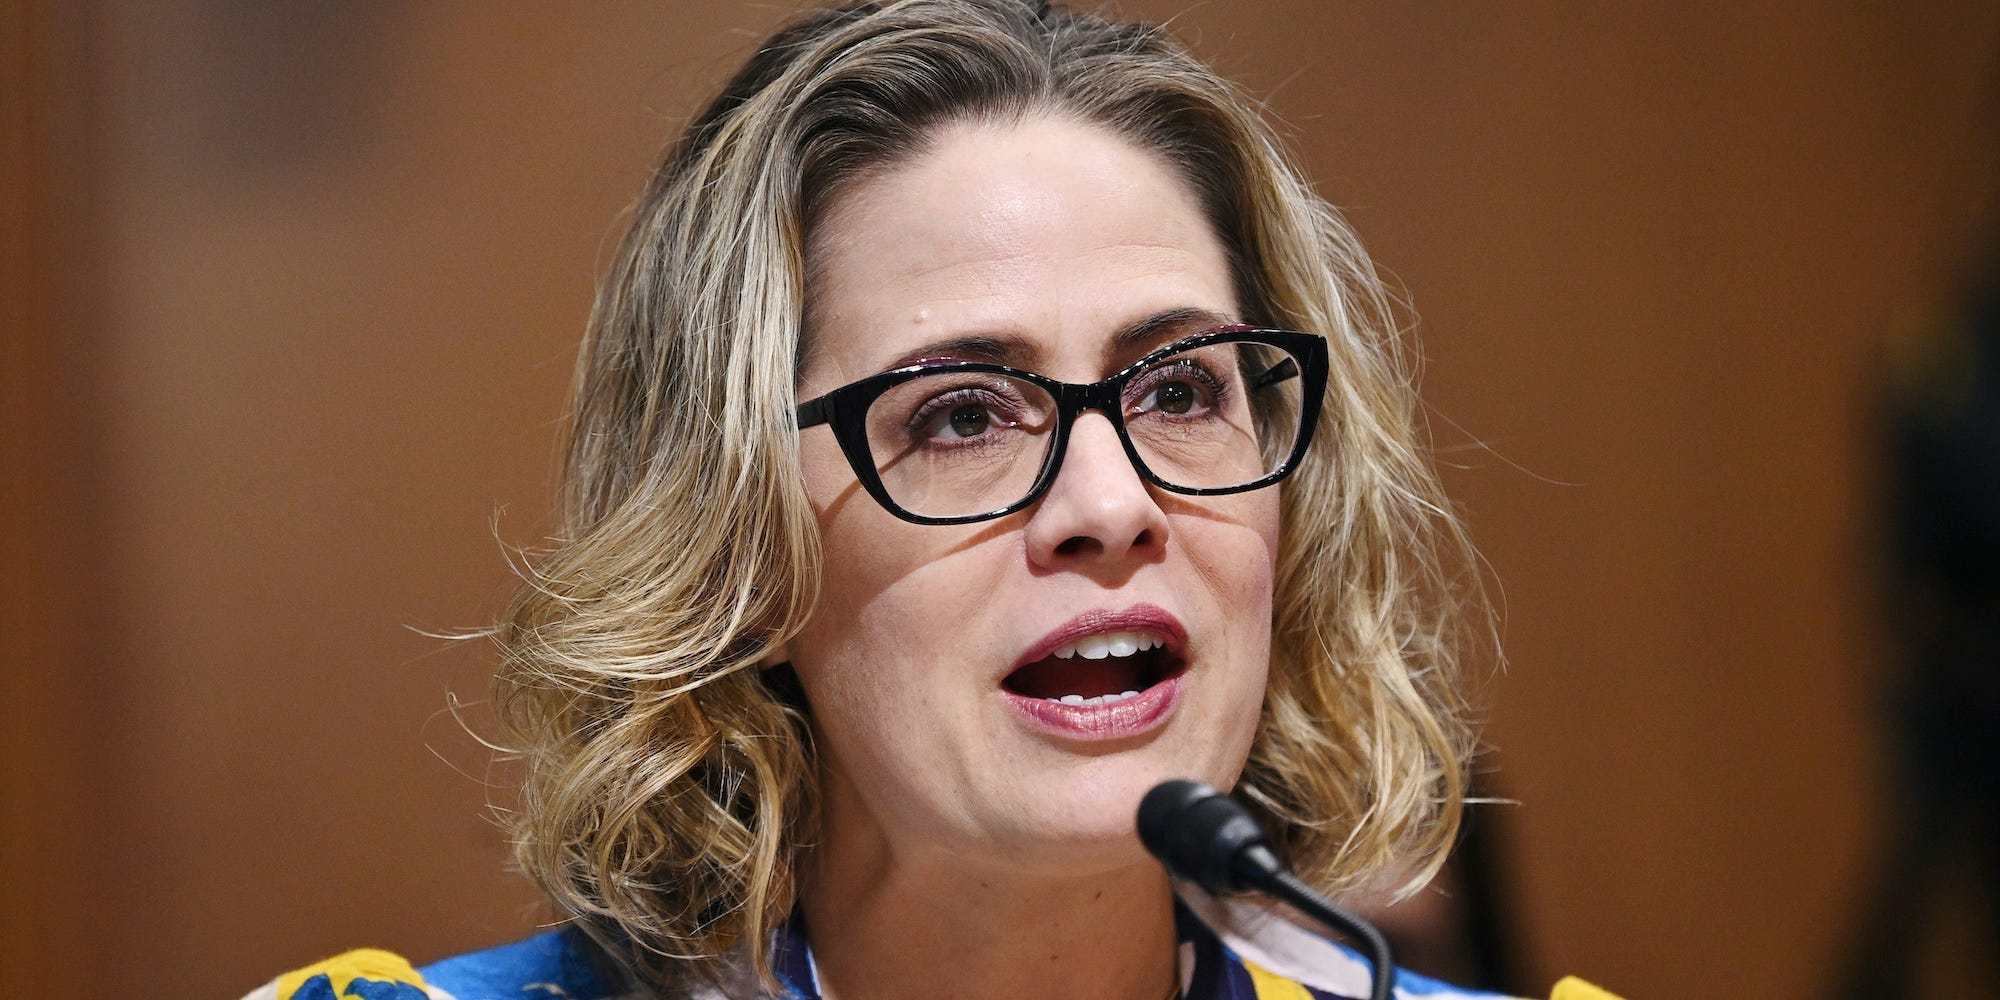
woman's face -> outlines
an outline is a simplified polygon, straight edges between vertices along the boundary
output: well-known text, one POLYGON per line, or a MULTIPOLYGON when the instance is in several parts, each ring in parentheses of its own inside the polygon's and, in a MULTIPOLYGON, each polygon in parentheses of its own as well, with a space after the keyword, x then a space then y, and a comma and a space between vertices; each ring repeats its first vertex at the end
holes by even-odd
MULTIPOLYGON (((1137 801, 1155 782, 1181 776, 1232 786, 1252 744, 1266 682, 1279 511, 1277 487, 1223 497, 1186 497, 1149 487, 1130 464, 1108 419, 1087 411, 1076 421, 1058 477, 1035 505, 1001 519, 951 527, 913 524, 896 518, 864 493, 827 427, 801 432, 805 481, 822 532, 826 567, 820 605, 787 651, 810 701, 822 763, 828 839, 864 838, 900 858, 949 855, 964 863, 1073 875, 1105 871, 1140 860, 1133 825, 1137 801)), ((1163 344, 1239 318, 1229 261, 1191 192, 1167 166, 1117 136, 1069 120, 1030 117, 1022 122, 949 126, 930 150, 853 186, 829 211, 816 238, 810 348, 799 382, 801 400, 895 367, 933 359, 996 361, 1074 383, 1096 382, 1163 344)))

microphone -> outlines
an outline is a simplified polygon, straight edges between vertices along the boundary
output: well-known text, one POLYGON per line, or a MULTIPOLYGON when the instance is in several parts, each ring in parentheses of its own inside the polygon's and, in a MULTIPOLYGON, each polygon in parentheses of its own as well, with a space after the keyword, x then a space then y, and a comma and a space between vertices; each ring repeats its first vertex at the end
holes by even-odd
POLYGON ((1389 1000, 1395 971, 1389 945, 1377 928, 1346 912, 1298 879, 1272 851, 1260 826, 1239 803, 1208 785, 1178 778, 1161 783, 1144 795, 1137 813, 1137 828, 1142 843, 1172 874, 1195 883, 1213 895, 1226 896, 1252 889, 1276 898, 1362 942, 1372 964, 1370 1000, 1389 1000))

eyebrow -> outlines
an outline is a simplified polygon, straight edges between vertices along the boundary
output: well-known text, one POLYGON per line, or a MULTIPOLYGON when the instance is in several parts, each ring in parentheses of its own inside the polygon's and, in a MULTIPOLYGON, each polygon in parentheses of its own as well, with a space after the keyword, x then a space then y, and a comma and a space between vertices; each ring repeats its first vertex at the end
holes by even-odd
MULTIPOLYGON (((895 370, 931 361, 982 361, 1025 369, 1040 352, 1028 339, 1017 335, 972 335, 934 341, 902 354, 890 362, 883 370, 895 370)), ((1107 363, 1127 358, 1171 336, 1208 330, 1238 322, 1229 316, 1198 307, 1183 307, 1154 314, 1126 325, 1115 332, 1107 345, 1107 363)))
POLYGON ((1128 325, 1114 334, 1110 345, 1112 354, 1123 357, 1133 354, 1171 336, 1196 333, 1236 323, 1235 319, 1208 309, 1193 307, 1184 307, 1155 314, 1128 325))
POLYGON ((895 370, 920 364, 929 361, 982 361, 1022 368, 1024 360, 1036 353, 1023 337, 1009 335, 997 336, 973 335, 931 342, 897 357, 884 370, 895 370))

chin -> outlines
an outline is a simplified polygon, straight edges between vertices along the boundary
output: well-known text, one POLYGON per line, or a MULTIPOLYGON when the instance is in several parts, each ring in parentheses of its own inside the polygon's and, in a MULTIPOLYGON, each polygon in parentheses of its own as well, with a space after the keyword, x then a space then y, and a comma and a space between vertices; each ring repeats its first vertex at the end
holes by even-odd
POLYGON ((1099 758, 1075 763, 1068 774, 1047 776, 1036 784, 1062 792, 1042 796, 999 819, 1012 822, 1009 853, 1024 869, 1047 876, 1088 877, 1138 866, 1157 867, 1136 836, 1138 802, 1158 783, 1177 778, 1189 778, 1225 788, 1233 785, 1239 768, 1206 767, 1176 760, 1149 760, 1136 756, 1126 759, 1099 758))

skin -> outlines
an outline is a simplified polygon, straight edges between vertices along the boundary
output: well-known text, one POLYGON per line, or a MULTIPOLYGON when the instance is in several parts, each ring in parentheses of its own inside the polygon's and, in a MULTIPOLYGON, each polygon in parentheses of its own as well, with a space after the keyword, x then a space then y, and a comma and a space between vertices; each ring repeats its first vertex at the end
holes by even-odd
MULTIPOLYGON (((801 444, 805 478, 824 542, 828 581, 812 622, 785 651, 809 697, 823 769, 823 833, 802 881, 806 917, 824 988, 835 999, 936 996, 938 970, 952 970, 955 996, 1162 997, 1177 981, 1169 883, 1132 832, 1137 801, 1156 782, 1177 776, 1233 786, 1254 737, 1268 671, 1270 605, 1280 517, 1276 487, 1227 497, 1188 498, 1149 487, 1130 465, 1108 420, 1093 412, 1078 420, 1059 477, 1038 503, 1004 519, 946 528, 902 522, 866 496, 826 428, 807 430, 801 444), (1165 725, 1135 737, 1095 742, 1063 739, 1026 724, 999 684, 1035 642, 1085 609, 1123 609, 1142 602, 1169 610, 1188 630, 1182 697, 1165 725)), ((816 235, 809 352, 798 388, 803 399, 920 357, 972 356, 936 345, 973 335, 1001 342, 1007 363, 1071 382, 1094 382, 1159 345, 1238 316, 1227 256, 1188 188, 1157 158, 1101 129, 1056 117, 1030 117, 1018 122, 947 125, 930 149, 858 184, 835 204, 816 235), (1119 331, 1172 312, 1194 312, 1132 344, 1117 341, 1119 331)))

